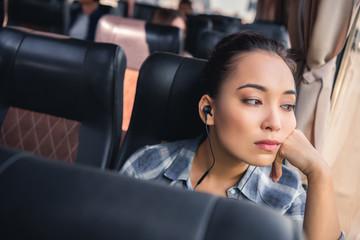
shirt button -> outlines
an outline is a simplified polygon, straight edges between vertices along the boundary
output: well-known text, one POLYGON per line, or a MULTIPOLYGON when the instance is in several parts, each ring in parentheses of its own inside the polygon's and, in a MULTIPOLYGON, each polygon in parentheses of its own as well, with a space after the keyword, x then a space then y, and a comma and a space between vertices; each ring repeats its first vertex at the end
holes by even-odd
POLYGON ((236 190, 235 192, 235 189, 231 189, 230 192, 231 194, 235 194, 236 190))

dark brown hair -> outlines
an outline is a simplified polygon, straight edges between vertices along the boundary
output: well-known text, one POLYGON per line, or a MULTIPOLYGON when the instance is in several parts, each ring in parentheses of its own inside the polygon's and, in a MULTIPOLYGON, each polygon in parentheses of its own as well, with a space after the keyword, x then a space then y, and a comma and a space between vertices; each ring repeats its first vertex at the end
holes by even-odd
POLYGON ((219 42, 217 44, 213 50, 205 68, 204 67, 202 82, 203 80, 203 89, 205 94, 209 94, 209 97, 216 98, 220 85, 234 70, 234 60, 239 59, 239 57, 246 57, 243 55, 256 51, 264 51, 275 54, 282 58, 294 75, 296 68, 296 64, 286 49, 282 44, 255 33, 249 32, 239 32, 234 34, 233 34, 226 37, 219 42))

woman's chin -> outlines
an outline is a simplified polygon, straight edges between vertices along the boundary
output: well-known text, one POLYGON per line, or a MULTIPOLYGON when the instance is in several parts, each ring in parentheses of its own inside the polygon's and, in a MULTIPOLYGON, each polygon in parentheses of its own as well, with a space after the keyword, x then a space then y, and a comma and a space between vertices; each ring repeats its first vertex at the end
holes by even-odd
POLYGON ((261 156, 255 159, 252 159, 246 162, 249 164, 255 166, 262 167, 266 167, 270 165, 274 162, 275 156, 267 155, 269 156, 261 156))

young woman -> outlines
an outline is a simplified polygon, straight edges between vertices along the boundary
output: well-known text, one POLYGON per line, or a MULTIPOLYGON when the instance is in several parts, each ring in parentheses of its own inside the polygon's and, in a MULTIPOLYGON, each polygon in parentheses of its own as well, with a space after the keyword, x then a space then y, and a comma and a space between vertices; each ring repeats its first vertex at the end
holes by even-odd
POLYGON ((288 55, 283 46, 273 41, 252 33, 236 33, 225 38, 217 44, 204 70, 203 79, 205 93, 198 104, 200 117, 208 127, 208 140, 204 135, 194 139, 161 144, 141 149, 131 156, 120 173, 143 179, 154 179, 176 186, 235 199, 245 199, 277 209, 281 213, 291 216, 304 230, 309 239, 343 239, 344 236, 340 229, 334 199, 331 171, 318 152, 312 146, 302 132, 296 129, 296 121, 294 113, 296 94, 294 79, 295 63, 288 55), (299 174, 281 164, 284 157, 306 175, 308 182, 307 193, 303 188, 299 174))

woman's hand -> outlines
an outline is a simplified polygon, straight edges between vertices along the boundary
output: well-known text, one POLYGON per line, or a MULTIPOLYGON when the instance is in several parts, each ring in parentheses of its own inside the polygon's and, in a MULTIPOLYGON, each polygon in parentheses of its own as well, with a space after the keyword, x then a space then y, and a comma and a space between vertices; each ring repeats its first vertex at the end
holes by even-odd
POLYGON ((308 176, 315 170, 320 169, 327 169, 326 164, 319 153, 312 145, 301 131, 296 128, 287 138, 282 144, 273 163, 272 168, 270 175, 274 182, 278 181, 282 174, 282 160, 285 158, 294 166, 298 168, 302 173, 308 176))
POLYGON ((274 182, 278 181, 282 173, 282 161, 285 157, 293 166, 297 167, 300 171, 306 175, 308 181, 308 185, 306 203, 303 228, 308 240, 329 239, 338 239, 341 234, 337 213, 334 195, 333 184, 331 170, 318 152, 307 139, 303 133, 299 130, 295 129, 282 144, 274 161, 270 175, 274 182))

